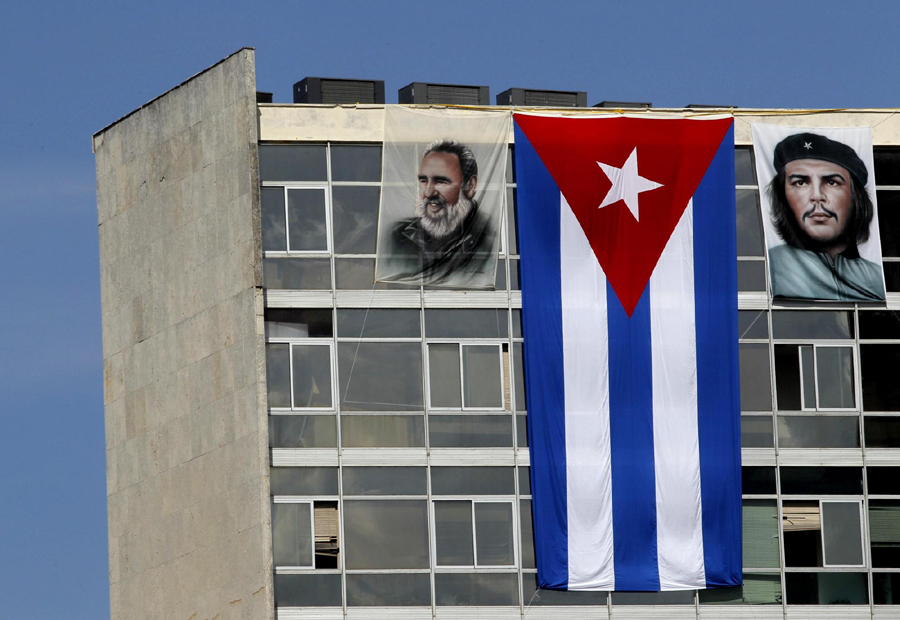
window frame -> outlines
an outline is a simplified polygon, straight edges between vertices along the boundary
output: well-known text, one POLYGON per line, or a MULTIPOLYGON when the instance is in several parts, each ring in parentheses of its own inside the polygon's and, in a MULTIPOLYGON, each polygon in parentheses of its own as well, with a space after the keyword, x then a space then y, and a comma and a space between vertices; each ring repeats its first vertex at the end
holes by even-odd
POLYGON ((310 539, 311 543, 310 566, 295 566, 277 565, 274 561, 274 548, 273 551, 273 567, 276 573, 284 572, 293 573, 315 571, 315 517, 314 506, 315 500, 310 498, 305 498, 301 499, 296 496, 274 496, 271 500, 274 512, 274 504, 293 504, 291 505, 305 504, 308 506, 310 521, 310 539))
MULTIPOLYGON (((442 413, 451 412, 495 412, 512 413, 506 409, 504 399, 504 388, 507 384, 507 378, 504 374, 503 351, 503 345, 509 345, 510 339, 495 339, 430 339, 425 343, 427 354, 425 364, 425 372, 427 379, 427 388, 426 403, 429 411, 442 413), (499 407, 478 407, 466 406, 465 401, 466 376, 464 367, 463 346, 494 346, 498 349, 499 369, 499 407), (458 345, 460 381, 460 407, 442 407, 433 405, 431 399, 431 370, 430 365, 431 345, 449 345, 458 345)), ((510 372, 511 374, 512 357, 510 350, 509 357, 510 372)), ((513 388, 511 378, 508 387, 513 388)))
POLYGON ((865 568, 868 566, 866 546, 866 541, 864 525, 863 499, 819 499, 820 534, 822 553, 822 560, 823 568, 865 568), (859 516, 859 538, 862 560, 862 564, 852 564, 848 565, 840 564, 831 564, 827 562, 825 546, 825 541, 826 519, 823 518, 824 514, 823 507, 825 503, 840 504, 849 504, 853 503, 857 504, 859 516))
POLYGON ((332 212, 330 187, 328 182, 316 181, 318 182, 295 182, 291 183, 277 182, 264 182, 260 183, 260 188, 270 188, 279 187, 283 190, 285 225, 285 244, 286 250, 263 250, 263 258, 292 257, 330 257, 332 253, 332 212), (326 249, 322 250, 292 250, 290 246, 289 197, 290 190, 317 190, 322 191, 324 199, 325 233, 326 249))
POLYGON ((276 338, 266 340, 266 344, 289 344, 289 362, 291 405, 288 409, 284 407, 269 407, 270 414, 283 414, 293 412, 316 413, 336 413, 337 393, 335 363, 334 338, 276 338), (293 348, 299 346, 327 346, 329 350, 329 369, 331 385, 331 407, 299 407, 295 405, 294 396, 293 348))
POLYGON ((501 572, 509 572, 519 568, 520 557, 519 550, 519 531, 520 527, 516 505, 517 497, 503 496, 440 496, 431 498, 429 514, 431 533, 430 540, 432 564, 432 569, 436 571, 453 572, 469 572, 473 570, 491 570, 501 572), (470 505, 473 560, 473 565, 446 565, 438 564, 437 551, 437 529, 435 503, 449 501, 467 501, 470 505), (513 564, 499 565, 478 564, 478 558, 477 525, 475 519, 475 503, 500 504, 509 504, 511 512, 510 530, 512 535, 512 542, 513 564))
POLYGON ((815 343, 811 342, 799 343, 797 348, 800 385, 801 412, 860 412, 858 388, 860 381, 857 375, 858 364, 856 348, 849 340, 847 344, 827 343, 815 343), (821 348, 842 348, 850 350, 852 364, 851 375, 853 382, 852 389, 854 408, 825 408, 818 405, 820 400, 818 370, 818 356, 816 351, 821 348), (813 367, 812 369, 815 389, 815 407, 807 406, 804 387, 804 378, 803 347, 812 347, 813 367))

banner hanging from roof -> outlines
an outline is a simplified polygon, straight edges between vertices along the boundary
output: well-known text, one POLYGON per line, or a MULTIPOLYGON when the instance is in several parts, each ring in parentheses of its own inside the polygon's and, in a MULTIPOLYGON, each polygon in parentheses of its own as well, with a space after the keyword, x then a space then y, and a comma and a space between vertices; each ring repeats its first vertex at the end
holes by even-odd
POLYGON ((515 134, 518 214, 535 542, 539 587, 559 589, 656 591, 734 586, 742 583, 741 496, 733 119, 579 118, 515 114, 515 134))
POLYGON ((751 126, 767 251, 772 297, 834 301, 885 301, 885 287, 877 211, 871 129, 867 127, 845 128, 805 128, 755 123, 751 126))
POLYGON ((388 106, 385 110, 383 168, 376 265, 376 281, 447 287, 494 288, 500 237, 500 220, 505 196, 504 186, 511 115, 497 112, 480 113, 451 110, 425 110, 388 106))

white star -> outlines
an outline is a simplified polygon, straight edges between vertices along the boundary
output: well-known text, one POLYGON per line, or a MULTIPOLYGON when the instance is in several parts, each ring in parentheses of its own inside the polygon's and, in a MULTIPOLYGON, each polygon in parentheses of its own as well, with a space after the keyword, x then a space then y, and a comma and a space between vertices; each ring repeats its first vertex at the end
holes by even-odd
POLYGON ((804 148, 808 150, 810 150, 813 148, 811 143, 809 142, 805 142, 804 144, 804 148))
POLYGON ((620 168, 597 162, 612 184, 612 186, 597 209, 602 208, 622 200, 638 222, 639 221, 638 202, 638 194, 661 187, 662 185, 640 176, 637 169, 637 149, 635 148, 628 157, 624 165, 620 168))

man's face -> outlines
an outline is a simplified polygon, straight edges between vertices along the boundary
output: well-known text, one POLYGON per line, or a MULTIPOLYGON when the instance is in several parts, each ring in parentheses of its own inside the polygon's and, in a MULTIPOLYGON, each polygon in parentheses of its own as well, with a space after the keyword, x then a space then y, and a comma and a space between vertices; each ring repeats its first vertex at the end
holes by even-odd
POLYGON ((785 193, 787 201, 800 228, 814 241, 827 248, 831 245, 846 245, 846 241, 842 238, 853 207, 853 195, 850 175, 846 169, 834 163, 812 159, 799 159, 785 165, 785 193))
POLYGON ((458 202, 462 188, 462 173, 457 156, 453 154, 440 152, 431 152, 422 161, 418 172, 419 198, 425 203, 425 215, 430 219, 440 219, 445 216, 444 210, 458 202))

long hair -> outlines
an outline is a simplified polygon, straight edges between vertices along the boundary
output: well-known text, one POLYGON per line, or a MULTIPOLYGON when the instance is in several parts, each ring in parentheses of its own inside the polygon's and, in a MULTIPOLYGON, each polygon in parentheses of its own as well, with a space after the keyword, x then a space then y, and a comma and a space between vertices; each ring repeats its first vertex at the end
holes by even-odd
MULTIPOLYGON (((771 220, 780 237, 788 244, 801 249, 816 250, 816 244, 801 228, 786 198, 785 185, 786 176, 785 169, 781 168, 767 188, 767 195, 772 206, 771 220)), ((860 244, 868 240, 870 227, 874 214, 874 208, 870 197, 865 188, 854 175, 850 174, 853 201, 850 218, 844 227, 843 236, 854 250, 860 244)))

